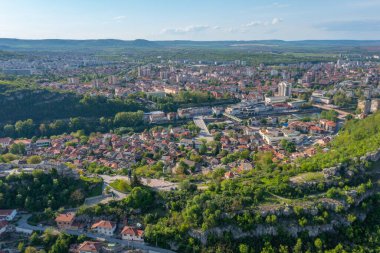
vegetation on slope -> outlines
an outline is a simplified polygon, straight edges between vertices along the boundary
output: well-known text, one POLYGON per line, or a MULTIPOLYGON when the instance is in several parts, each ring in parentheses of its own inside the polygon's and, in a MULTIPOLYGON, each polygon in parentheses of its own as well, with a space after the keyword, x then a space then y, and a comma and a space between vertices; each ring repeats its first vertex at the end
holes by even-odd
POLYGON ((319 151, 315 156, 300 161, 300 169, 303 171, 315 171, 334 166, 340 163, 348 162, 351 158, 360 157, 366 154, 366 153, 374 151, 380 148, 380 113, 375 114, 370 116, 363 120, 357 120, 357 119, 348 121, 339 133, 337 137, 328 145, 329 151, 325 152, 321 149, 319 151))

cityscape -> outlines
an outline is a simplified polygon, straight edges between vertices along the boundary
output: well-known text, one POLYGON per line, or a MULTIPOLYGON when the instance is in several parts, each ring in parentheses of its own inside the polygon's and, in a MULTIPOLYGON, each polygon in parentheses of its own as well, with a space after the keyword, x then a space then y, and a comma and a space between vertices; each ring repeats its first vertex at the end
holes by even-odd
POLYGON ((114 252, 143 253, 168 252, 230 253, 313 252, 317 253, 380 252, 380 38, 379 1, 372 0, 331 3, 331 10, 318 14, 328 2, 307 3, 297 0, 268 3, 264 1, 227 1, 204 3, 205 8, 214 8, 215 14, 198 10, 192 4, 201 5, 201 0, 179 2, 146 0, 133 2, 112 0, 112 7, 99 0, 78 2, 74 1, 19 0, 4 3, 0 16, 0 252, 13 253, 94 253, 114 252), (188 15, 199 21, 208 21, 209 25, 187 25, 188 15), (230 13, 237 16, 228 21, 217 15, 230 13), (300 20, 307 14, 317 23, 300 20), (53 15, 57 16, 48 24, 45 19, 53 15), (141 17, 140 25, 131 19, 141 17), (328 18, 330 14, 336 15, 334 21, 328 18), (46 17, 40 16, 42 9, 46 12, 46 17), (252 22, 251 12, 257 17, 252 22))

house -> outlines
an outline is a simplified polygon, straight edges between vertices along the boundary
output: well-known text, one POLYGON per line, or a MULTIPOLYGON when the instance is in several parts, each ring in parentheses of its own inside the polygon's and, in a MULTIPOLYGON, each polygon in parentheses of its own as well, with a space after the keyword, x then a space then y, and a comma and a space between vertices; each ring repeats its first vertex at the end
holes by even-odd
POLYGON ((30 149, 31 147, 32 141, 29 139, 17 139, 19 140, 15 140, 14 143, 17 144, 24 144, 26 149, 30 149))
POLYGON ((0 147, 4 147, 3 148, 7 147, 12 144, 13 139, 8 137, 4 137, 6 138, 0 138, 0 147))
POLYGON ((51 143, 50 139, 39 139, 41 140, 37 140, 35 143, 36 146, 39 147, 48 147, 52 144, 51 143))
POLYGON ((323 133, 323 129, 317 126, 310 126, 309 131, 311 134, 318 134, 323 133))
POLYGON ((12 221, 17 214, 17 210, 15 209, 3 209, 1 210, 0 211, 0 221, 4 220, 7 221, 12 221))
POLYGON ((60 214, 58 215, 55 220, 59 229, 70 229, 74 221, 75 217, 75 213, 69 212, 70 213, 60 214))
POLYGON ((145 240, 143 239, 144 231, 139 229, 134 228, 129 226, 125 226, 122 231, 121 234, 123 240, 141 241, 145 240))
POLYGON ((241 163, 239 167, 239 170, 242 171, 247 171, 252 170, 253 167, 251 163, 243 162, 245 163, 241 163))
POLYGON ((0 235, 1 235, 7 231, 8 226, 8 222, 4 220, 1 220, 0 223, 0 235))
POLYGON ((332 132, 336 130, 336 126, 337 126, 335 122, 333 121, 328 120, 324 119, 321 119, 319 123, 320 123, 320 127, 326 130, 326 131, 330 131, 332 132))
POLYGON ((98 253, 102 252, 102 243, 98 242, 88 241, 86 241, 79 245, 77 252, 80 253, 98 253))
POLYGON ((228 172, 226 172, 224 176, 227 180, 228 179, 234 178, 234 173, 230 171, 228 172))
POLYGON ((102 220, 98 222, 93 224, 91 227, 91 229, 97 233, 105 235, 109 235, 109 236, 113 235, 116 228, 116 224, 110 221, 102 220))

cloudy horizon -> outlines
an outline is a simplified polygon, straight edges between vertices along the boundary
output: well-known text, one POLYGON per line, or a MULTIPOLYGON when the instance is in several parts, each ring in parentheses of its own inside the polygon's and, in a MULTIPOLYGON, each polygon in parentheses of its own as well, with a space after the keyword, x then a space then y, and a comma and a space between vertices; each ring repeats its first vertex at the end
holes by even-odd
POLYGON ((289 1, 239 0, 230 1, 226 0, 185 0, 181 1, 167 0, 124 0, 88 0, 76 1, 72 0, 60 1, 36 0, 5 0, 0 5, 0 38, 38 39, 116 39, 131 40, 136 39, 159 40, 195 40, 202 41, 231 40, 267 40, 271 39, 286 40, 329 40, 340 39, 373 40, 380 39, 380 19, 378 15, 380 8, 380 0, 337 0, 333 3, 327 0, 313 1, 287 0, 289 1))

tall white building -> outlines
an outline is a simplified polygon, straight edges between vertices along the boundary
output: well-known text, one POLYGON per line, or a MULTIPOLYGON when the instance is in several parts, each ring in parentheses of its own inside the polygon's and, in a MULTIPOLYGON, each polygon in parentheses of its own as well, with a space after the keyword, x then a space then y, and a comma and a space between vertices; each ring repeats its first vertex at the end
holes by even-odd
POLYGON ((283 81, 278 84, 278 96, 285 97, 291 97, 291 94, 292 84, 288 82, 283 81))

